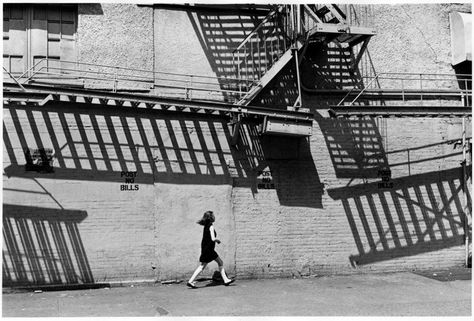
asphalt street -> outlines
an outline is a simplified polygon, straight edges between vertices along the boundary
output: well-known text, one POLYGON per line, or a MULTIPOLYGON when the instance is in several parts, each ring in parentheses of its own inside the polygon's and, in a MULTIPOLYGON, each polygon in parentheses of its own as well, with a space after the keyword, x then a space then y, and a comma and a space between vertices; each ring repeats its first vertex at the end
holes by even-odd
POLYGON ((220 285, 214 286, 211 281, 199 282, 200 289, 189 289, 184 282, 178 284, 117 287, 84 290, 21 292, 2 293, 2 317, 109 317, 154 316, 472 316, 470 277, 439 277, 437 272, 419 273, 401 272, 401 273, 367 274, 296 279, 276 279, 238 280, 228 287, 220 285))

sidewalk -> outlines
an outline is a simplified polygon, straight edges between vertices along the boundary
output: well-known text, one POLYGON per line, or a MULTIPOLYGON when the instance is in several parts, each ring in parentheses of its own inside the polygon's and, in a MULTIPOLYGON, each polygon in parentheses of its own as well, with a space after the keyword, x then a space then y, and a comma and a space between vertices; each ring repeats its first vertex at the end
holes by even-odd
POLYGON ((31 292, 3 294, 3 317, 71 317, 75 316, 86 317, 109 316, 113 317, 134 316, 468 316, 472 315, 471 298, 471 280, 444 280, 429 278, 419 274, 405 272, 401 273, 375 274, 289 279, 238 280, 230 286, 205 286, 209 281, 199 283, 200 289, 188 289, 185 283, 166 285, 124 287, 84 290, 60 291, 36 293, 31 292))

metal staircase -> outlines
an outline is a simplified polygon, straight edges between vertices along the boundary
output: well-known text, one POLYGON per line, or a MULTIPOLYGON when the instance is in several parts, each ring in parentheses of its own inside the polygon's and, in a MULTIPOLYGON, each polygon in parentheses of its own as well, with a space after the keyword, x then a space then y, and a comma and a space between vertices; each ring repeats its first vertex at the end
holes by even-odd
POLYGON ((236 104, 243 105, 250 104, 257 96, 279 73, 291 60, 295 59, 299 94, 292 107, 301 107, 301 94, 299 80, 299 57, 303 56, 307 45, 312 42, 337 42, 351 47, 363 42, 363 46, 359 51, 355 64, 359 61, 370 39, 375 33, 373 29, 353 24, 336 4, 318 5, 304 5, 279 5, 265 17, 262 21, 244 40, 235 50, 233 54, 233 62, 236 72, 236 78, 250 81, 251 87, 240 87, 238 91, 242 93, 242 97, 236 104))
POLYGON ((354 19, 344 13, 336 4, 325 5, 274 5, 268 14, 253 31, 249 33, 233 52, 232 61, 235 77, 214 77, 160 72, 53 59, 39 59, 32 68, 15 78, 4 67, 4 102, 9 103, 31 103, 43 105, 53 101, 63 101, 89 103, 103 105, 156 108, 166 111, 216 113, 230 116, 233 129, 232 141, 237 142, 240 124, 246 117, 259 118, 262 123, 262 133, 301 136, 311 136, 312 116, 308 110, 301 108, 301 87, 299 73, 299 64, 309 43, 316 42, 335 42, 339 45, 352 46, 363 43, 358 55, 359 59, 369 40, 376 33, 371 29, 361 25, 354 19), (252 106, 255 99, 281 72, 292 60, 295 66, 298 95, 293 104, 284 110, 266 106, 260 107, 252 106))

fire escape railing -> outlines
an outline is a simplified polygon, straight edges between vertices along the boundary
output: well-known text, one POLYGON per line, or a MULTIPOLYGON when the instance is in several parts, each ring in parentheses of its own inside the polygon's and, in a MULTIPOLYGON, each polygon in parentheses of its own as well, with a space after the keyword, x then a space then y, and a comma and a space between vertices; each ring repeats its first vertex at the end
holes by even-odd
MULTIPOLYGON (((261 22, 240 44, 233 52, 232 59, 235 70, 236 78, 248 80, 252 82, 258 81, 272 66, 291 46, 291 39, 289 36, 291 29, 289 22, 289 12, 285 6, 278 6, 278 8, 269 13, 261 22)), ((244 87, 239 89, 242 92, 248 92, 250 87, 244 87)))
POLYGON ((240 79, 228 77, 216 77, 199 75, 162 72, 115 66, 43 58, 25 72, 19 75, 13 75, 4 68, 4 82, 11 78, 16 84, 38 84, 61 85, 76 87, 85 87, 113 92, 126 91, 136 91, 147 92, 151 95, 160 95, 160 91, 167 90, 175 90, 173 95, 186 100, 197 99, 235 102, 245 93, 239 89, 252 87, 253 81, 249 79, 240 79))
POLYGON ((362 77, 365 84, 363 88, 352 88, 339 102, 336 106, 353 106, 361 102, 361 98, 370 94, 376 99, 383 99, 383 95, 391 94, 391 100, 396 99, 404 103, 408 101, 413 102, 418 101, 419 105, 423 106, 426 101, 430 100, 434 97, 450 97, 459 99, 464 107, 472 107, 472 75, 464 74, 459 74, 455 75, 451 74, 407 73, 380 73, 372 77, 362 77), (354 97, 351 101, 347 101, 348 97, 354 97))

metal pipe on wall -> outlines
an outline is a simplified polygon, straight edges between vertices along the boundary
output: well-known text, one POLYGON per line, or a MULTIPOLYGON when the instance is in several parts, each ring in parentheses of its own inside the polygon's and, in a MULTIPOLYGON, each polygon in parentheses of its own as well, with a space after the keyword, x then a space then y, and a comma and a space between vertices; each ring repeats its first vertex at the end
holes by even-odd
MULTIPOLYGON (((469 212, 467 197, 468 190, 467 181, 467 171, 466 164, 467 160, 466 153, 466 120, 464 116, 462 119, 462 152, 463 156, 462 161, 462 178, 463 200, 464 206, 463 210, 465 217, 464 223, 465 239, 465 266, 468 267, 469 253, 469 227, 468 220, 469 222, 468 210, 469 212)), ((462 92, 461 97, 463 106, 465 105, 465 101, 466 97, 462 92)))
POLYGON ((468 190, 467 181, 467 175, 466 160, 467 162, 466 153, 466 131, 465 116, 462 119, 462 140, 463 156, 462 167, 463 183, 463 187, 464 209, 463 209, 465 216, 464 231, 465 229, 465 263, 466 267, 468 266, 469 252, 469 227, 468 223, 469 219, 468 214, 469 209, 468 208, 467 194, 468 190))

